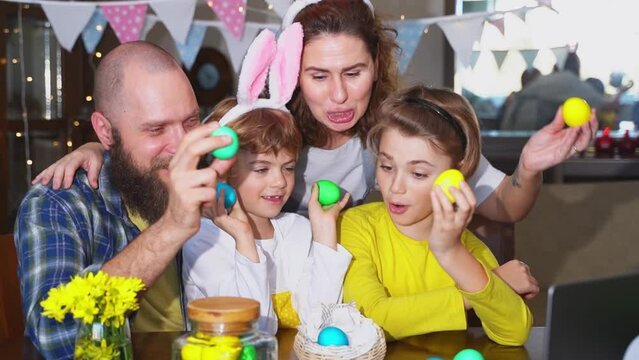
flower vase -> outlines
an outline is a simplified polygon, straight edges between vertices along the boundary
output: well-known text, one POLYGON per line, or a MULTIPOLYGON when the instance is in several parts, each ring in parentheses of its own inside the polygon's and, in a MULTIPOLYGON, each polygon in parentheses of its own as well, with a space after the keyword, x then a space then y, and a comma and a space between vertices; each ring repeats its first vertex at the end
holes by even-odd
POLYGON ((127 320, 122 326, 117 327, 112 324, 108 325, 98 322, 89 324, 79 321, 77 330, 74 357, 76 359, 96 359, 127 360, 133 359, 133 355, 130 331, 129 325, 127 320))

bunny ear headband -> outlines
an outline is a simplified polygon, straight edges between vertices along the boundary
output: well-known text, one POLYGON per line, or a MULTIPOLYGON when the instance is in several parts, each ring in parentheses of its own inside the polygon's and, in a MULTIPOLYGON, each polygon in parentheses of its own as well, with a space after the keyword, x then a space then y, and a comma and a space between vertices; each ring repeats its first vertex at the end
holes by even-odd
POLYGON ((242 115, 257 108, 270 108, 288 111, 285 106, 291 98, 296 87, 299 74, 303 42, 303 32, 302 27, 298 22, 284 28, 276 42, 274 33, 267 29, 263 30, 255 39, 248 49, 242 64, 238 82, 237 105, 230 109, 219 121, 220 125, 225 125, 242 115), (266 85, 267 73, 268 75, 270 98, 258 98, 266 85))
MULTIPOLYGON (((322 0, 296 0, 291 4, 282 20, 282 27, 285 28, 291 25, 294 19, 300 11, 309 5, 317 3, 322 0)), ((362 0, 370 9, 373 14, 374 12, 374 8, 370 0, 362 0)))

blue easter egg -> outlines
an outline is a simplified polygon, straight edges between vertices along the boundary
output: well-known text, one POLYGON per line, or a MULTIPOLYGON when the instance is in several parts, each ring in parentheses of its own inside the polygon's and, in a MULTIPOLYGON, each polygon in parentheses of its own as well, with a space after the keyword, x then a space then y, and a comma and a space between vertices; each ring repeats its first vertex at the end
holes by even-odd
POLYGON ((237 199, 237 196, 235 191, 231 186, 226 183, 222 182, 218 182, 216 187, 217 197, 218 199, 220 195, 222 190, 224 190, 224 206, 227 210, 228 209, 232 208, 235 203, 237 199))
POLYGON ((323 346, 349 346, 349 341, 347 335, 340 329, 336 327, 329 326, 321 330, 318 337, 318 343, 323 346))
POLYGON ((468 348, 469 349, 464 349, 457 353, 453 359, 454 360, 484 360, 484 358, 482 354, 478 351, 477 350, 468 348))

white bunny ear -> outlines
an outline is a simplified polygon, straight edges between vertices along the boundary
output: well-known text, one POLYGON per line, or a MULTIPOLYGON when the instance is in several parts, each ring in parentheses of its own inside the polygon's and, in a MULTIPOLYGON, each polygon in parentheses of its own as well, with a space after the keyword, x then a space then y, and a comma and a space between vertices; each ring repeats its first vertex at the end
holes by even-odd
POLYGON ((237 98, 238 104, 251 104, 255 102, 265 87, 268 70, 271 63, 276 53, 276 45, 274 33, 265 28, 253 41, 246 53, 239 76, 237 98))
POLYGON ((284 107, 286 103, 290 100, 297 85, 299 75, 303 43, 303 30, 300 23, 293 23, 282 31, 277 43, 277 52, 270 68, 269 77, 269 89, 271 101, 278 105, 278 107, 284 107))

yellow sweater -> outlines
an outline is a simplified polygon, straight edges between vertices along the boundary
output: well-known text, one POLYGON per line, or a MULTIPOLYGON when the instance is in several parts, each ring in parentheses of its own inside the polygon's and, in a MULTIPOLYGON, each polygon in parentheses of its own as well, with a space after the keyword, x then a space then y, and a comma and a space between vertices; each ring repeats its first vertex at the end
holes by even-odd
MULTIPOLYGON (((489 280, 485 288, 475 293, 468 293, 459 289, 451 277, 445 272, 429 249, 428 241, 416 241, 400 233, 393 223, 383 203, 373 203, 353 208, 345 212, 340 221, 340 242, 354 257, 345 278, 344 289, 344 302, 355 301, 359 309, 383 328, 390 337, 399 338, 439 331, 467 329, 463 297, 471 303, 489 338, 500 344, 517 346, 525 343, 532 325, 532 314, 521 297, 517 294, 502 280, 491 271, 487 271, 489 280)), ((487 246, 466 229, 460 240, 469 251, 486 269, 491 270, 499 265, 487 246)))

